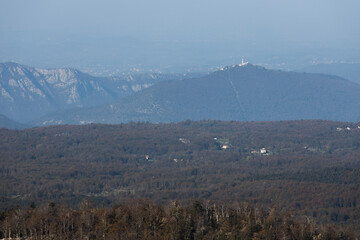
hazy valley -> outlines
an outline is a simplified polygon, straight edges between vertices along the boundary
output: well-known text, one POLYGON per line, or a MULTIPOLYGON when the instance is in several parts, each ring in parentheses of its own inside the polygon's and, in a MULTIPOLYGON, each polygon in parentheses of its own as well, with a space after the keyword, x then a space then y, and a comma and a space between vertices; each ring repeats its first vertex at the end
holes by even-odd
MULTIPOLYGON (((192 73, 180 74, 147 74, 121 75, 117 77, 94 77, 73 69, 41 69, 29 67, 13 63, 1 64, 0 75, 1 99, 1 114, 30 126, 37 126, 61 124, 110 123, 124 123, 132 121, 151 122, 168 122, 188 120, 202 120, 211 119, 216 120, 257 121, 309 119, 321 119, 343 121, 360 121, 360 114, 357 110, 360 106, 360 87, 357 83, 336 76, 313 73, 301 73, 272 70, 249 64, 241 66, 236 65, 224 68, 209 74, 192 73)), ((357 75, 355 67, 352 71, 348 71, 354 81, 357 75)), ((332 72, 339 73, 344 70, 334 67, 332 72)))
POLYGON ((107 1, 69 0, 54 1, 40 0, 0 0, 0 240, 307 240, 360 240, 360 1, 303 0, 299 1, 269 0, 244 1, 232 0, 223 1, 111 0, 107 1))

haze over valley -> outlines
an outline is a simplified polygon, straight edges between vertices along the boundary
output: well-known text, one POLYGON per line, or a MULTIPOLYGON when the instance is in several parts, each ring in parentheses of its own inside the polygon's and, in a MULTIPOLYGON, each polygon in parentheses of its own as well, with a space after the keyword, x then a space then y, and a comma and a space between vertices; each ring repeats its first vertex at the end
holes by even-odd
POLYGON ((141 0, 61 0, 1 0, 0 5, 0 239, 44 240, 49 239, 147 239, 195 240, 200 239, 241 239, 356 240, 360 238, 360 29, 360 2, 356 0, 335 1, 331 0, 258 0, 254 1, 232 0, 197 0, 193 1, 141 0))

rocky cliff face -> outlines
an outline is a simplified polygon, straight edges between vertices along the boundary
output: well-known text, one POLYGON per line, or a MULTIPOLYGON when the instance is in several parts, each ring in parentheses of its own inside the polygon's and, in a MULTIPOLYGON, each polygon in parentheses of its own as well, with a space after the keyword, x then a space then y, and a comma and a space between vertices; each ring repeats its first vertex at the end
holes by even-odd
POLYGON ((97 78, 84 74, 77 70, 68 68, 60 69, 42 69, 29 67, 13 63, 0 64, 0 99, 1 113, 17 120, 24 121, 30 120, 35 116, 45 114, 55 110, 75 107, 90 106, 97 104, 106 103, 117 99, 117 95, 101 86, 97 78))
POLYGON ((164 75, 158 74, 124 75, 117 77, 106 78, 94 77, 72 68, 50 69, 33 68, 15 63, 0 63, 0 113, 20 122, 26 122, 54 111, 79 107, 90 107, 110 103, 124 97, 139 91, 152 85, 157 82, 179 77, 181 76, 164 75))

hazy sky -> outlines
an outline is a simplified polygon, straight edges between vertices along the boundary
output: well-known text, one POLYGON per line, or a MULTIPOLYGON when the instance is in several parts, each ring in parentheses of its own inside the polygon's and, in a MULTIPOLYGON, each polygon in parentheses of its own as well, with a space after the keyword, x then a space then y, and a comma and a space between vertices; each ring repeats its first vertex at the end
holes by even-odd
POLYGON ((235 38, 257 39, 265 36, 272 39, 307 40, 321 41, 327 39, 360 42, 360 0, 253 0, 249 1, 229 0, 216 1, 212 0, 108 0, 101 1, 83 0, 0 0, 0 27, 1 33, 5 33, 9 30, 31 30, 40 31, 57 30, 66 32, 81 31, 112 33, 173 40, 182 39, 208 39, 235 38))
MULTIPOLYGON (((11 42, 17 38, 22 38, 22 43, 30 42, 33 36, 41 36, 49 39, 60 36, 71 40, 73 35, 88 37, 96 35, 101 36, 120 36, 132 39, 156 41, 191 42, 213 41, 217 42, 236 41, 242 44, 253 44, 270 48, 286 44, 296 46, 310 44, 329 47, 343 47, 360 48, 360 0, 250 0, 246 1, 238 0, 133 0, 105 0, 101 1, 85 0, 0 0, 0 37, 11 42)), ((10 47, 3 43, 0 49, 6 52, 3 48, 10 47)))

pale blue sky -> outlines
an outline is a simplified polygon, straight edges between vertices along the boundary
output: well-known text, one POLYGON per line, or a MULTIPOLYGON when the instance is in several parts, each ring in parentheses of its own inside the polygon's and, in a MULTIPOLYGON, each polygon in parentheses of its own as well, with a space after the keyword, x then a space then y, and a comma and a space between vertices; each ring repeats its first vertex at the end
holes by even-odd
POLYGON ((52 30, 67 31, 84 31, 122 34, 123 35, 146 36, 153 38, 180 39, 235 38, 258 39, 256 38, 266 36, 272 39, 307 40, 325 40, 329 38, 333 40, 359 40, 360 30, 359 26, 360 22, 360 0, 344 0, 340 1, 328 0, 254 0, 250 1, 228 0, 219 1, 209 0, 109 0, 102 1, 82 0, 0 0, 0 29, 2 33, 12 30, 21 31, 25 30, 44 31, 52 30))
MULTIPOLYGON (((95 35, 109 38, 113 36, 145 41, 187 42, 213 42, 226 44, 231 41, 244 45, 254 45, 268 49, 284 45, 293 46, 322 46, 332 48, 360 48, 360 0, 250 0, 246 1, 236 0, 127 0, 106 0, 100 1, 84 0, 0 0, 0 35, 2 39, 0 49, 4 56, 10 53, 3 48, 11 49, 12 44, 20 44, 13 40, 21 38, 22 46, 30 46, 40 39, 55 40, 65 48, 76 34, 76 41, 85 41, 95 35)), ((111 40, 107 47, 111 47, 111 40)))

